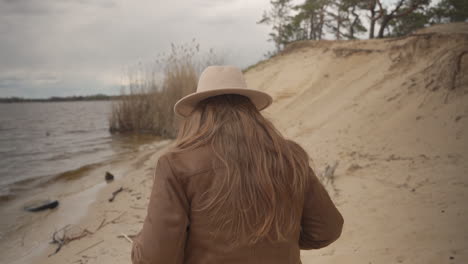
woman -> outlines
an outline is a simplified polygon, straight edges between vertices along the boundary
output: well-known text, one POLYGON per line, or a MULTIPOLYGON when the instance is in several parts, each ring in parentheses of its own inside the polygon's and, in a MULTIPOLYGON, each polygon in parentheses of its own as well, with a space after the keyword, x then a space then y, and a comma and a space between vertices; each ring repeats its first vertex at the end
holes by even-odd
POLYGON ((281 263, 300 263, 300 249, 316 249, 324 247, 338 239, 342 232, 343 218, 308 163, 309 155, 297 144, 284 138, 259 111, 270 105, 273 100, 267 93, 248 88, 240 70, 232 66, 209 66, 201 74, 196 92, 179 100, 173 110, 183 118, 175 145, 170 151, 159 158, 155 173, 155 179, 149 203, 148 213, 141 231, 134 240, 132 254, 133 263, 195 264, 266 263, 270 264, 281 263))

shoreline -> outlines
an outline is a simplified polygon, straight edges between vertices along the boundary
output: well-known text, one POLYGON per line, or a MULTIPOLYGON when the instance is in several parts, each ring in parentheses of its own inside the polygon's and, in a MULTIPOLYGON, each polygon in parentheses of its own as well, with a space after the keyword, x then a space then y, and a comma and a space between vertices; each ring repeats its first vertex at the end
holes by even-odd
MULTIPOLYGON (((86 241, 86 238, 77 239, 62 247, 57 255, 47 257, 56 250, 56 245, 50 244, 53 233, 66 227, 66 236, 72 236, 76 233, 81 233, 85 229, 94 230, 94 225, 97 219, 102 216, 106 218, 112 217, 112 208, 121 203, 121 199, 130 189, 126 188, 116 197, 113 203, 107 201, 113 191, 128 184, 129 178, 140 178, 139 174, 148 174, 155 165, 154 161, 162 150, 169 144, 170 140, 163 140, 139 146, 137 151, 124 154, 91 169, 84 176, 54 184, 51 188, 73 188, 69 185, 77 185, 72 192, 67 192, 57 197, 61 204, 58 208, 33 214, 24 214, 28 221, 9 232, 1 239, 0 244, 4 249, 5 254, 1 256, 1 263, 64 263, 68 261, 61 260, 60 256, 70 255, 64 252, 79 247, 80 241, 86 241), (116 176, 112 182, 106 183, 104 177, 105 171, 110 171, 116 176)), ((7 211, 17 207, 21 201, 17 201, 2 209, 7 211)), ((99 232, 92 236, 97 236, 99 232)))
MULTIPOLYGON (((78 179, 105 165, 124 158, 128 155, 137 152, 140 146, 163 140, 163 139, 157 136, 149 135, 111 135, 107 138, 111 141, 115 140, 119 145, 120 149, 110 154, 97 156, 92 159, 79 159, 69 158, 74 161, 70 166, 62 167, 54 173, 35 175, 31 175, 27 178, 14 180, 9 179, 0 183, 0 208, 9 202, 13 202, 17 199, 23 198, 28 195, 31 190, 39 188, 45 188, 58 182, 66 182, 72 180, 78 179)), ((47 160, 42 163, 52 167, 55 163, 61 160, 47 160)), ((83 153, 78 153, 77 156, 79 156, 83 153)))

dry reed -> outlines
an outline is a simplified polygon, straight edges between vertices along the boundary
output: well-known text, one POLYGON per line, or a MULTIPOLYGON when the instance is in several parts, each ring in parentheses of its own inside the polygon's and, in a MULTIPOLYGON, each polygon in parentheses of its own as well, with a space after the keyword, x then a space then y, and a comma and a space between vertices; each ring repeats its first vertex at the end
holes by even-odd
POLYGON ((184 96, 195 91, 197 84, 200 71, 207 66, 222 63, 220 58, 214 54, 211 48, 208 53, 201 54, 199 46, 193 38, 191 43, 179 45, 171 44, 171 50, 168 55, 162 54, 149 67, 145 67, 140 63, 136 70, 128 74, 128 83, 122 90, 122 95, 120 99, 113 102, 111 114, 109 120, 109 129, 111 133, 149 133, 164 137, 174 138, 176 134, 176 117, 173 111, 173 106, 175 102, 184 96))

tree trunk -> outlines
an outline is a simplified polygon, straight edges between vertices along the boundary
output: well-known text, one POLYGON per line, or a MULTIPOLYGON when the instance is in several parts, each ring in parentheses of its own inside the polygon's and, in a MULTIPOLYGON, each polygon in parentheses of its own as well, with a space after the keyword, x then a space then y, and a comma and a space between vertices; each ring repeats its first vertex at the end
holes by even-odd
POLYGON ((325 10, 323 6, 320 14, 320 18, 319 27, 317 31, 318 33, 318 40, 321 40, 322 38, 323 32, 324 18, 324 14, 325 10))
POLYGON ((405 16, 411 13, 417 8, 425 2, 420 0, 418 1, 412 2, 411 6, 409 7, 404 11, 399 13, 400 8, 402 7, 405 1, 406 0, 399 0, 399 1, 396 6, 389 14, 383 15, 380 30, 379 28, 378 38, 383 38, 385 30, 392 19, 405 16))
POLYGON ((341 18, 339 16, 337 19, 336 37, 336 39, 339 40, 340 38, 340 32, 341 20, 340 22, 341 18))
POLYGON ((374 6, 371 10, 370 8, 371 15, 370 20, 369 39, 373 39, 374 37, 375 20, 374 17, 375 19, 375 11, 374 6))
POLYGON ((316 39, 316 35, 315 30, 316 30, 314 26, 314 18, 315 14, 313 12, 310 16, 310 28, 309 39, 313 39, 314 40, 316 39))
POLYGON ((384 33, 385 29, 388 25, 390 21, 392 18, 392 16, 386 15, 384 15, 382 19, 382 21, 378 34, 377 38, 378 36, 378 38, 382 38, 384 37, 384 33))
POLYGON ((354 29, 358 21, 359 17, 360 16, 356 13, 355 12, 356 6, 353 6, 352 11, 351 9, 351 13, 354 17, 354 18, 353 22, 350 25, 349 33, 349 37, 350 39, 354 39, 354 29))

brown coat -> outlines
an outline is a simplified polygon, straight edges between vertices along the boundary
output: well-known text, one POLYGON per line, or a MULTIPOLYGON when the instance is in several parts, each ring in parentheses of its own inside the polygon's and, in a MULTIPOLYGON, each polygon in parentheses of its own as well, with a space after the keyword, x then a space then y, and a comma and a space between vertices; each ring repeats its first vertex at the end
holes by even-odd
POLYGON ((168 153, 160 157, 155 172, 155 178, 151 194, 146 218, 141 231, 134 240, 131 256, 133 264, 202 264, 267 263, 296 264, 300 263, 300 249, 316 249, 324 247, 338 239, 342 232, 343 218, 335 206, 326 190, 310 168, 312 180, 306 193, 301 223, 290 223, 298 226, 300 231, 293 235, 289 241, 275 244, 263 242, 250 246, 232 248, 219 236, 215 239, 210 236, 210 227, 207 223, 207 219, 200 213, 191 211, 191 206, 199 202, 200 196, 213 177, 222 177, 224 170, 219 166, 212 166, 213 154, 207 147, 184 153, 168 153))

